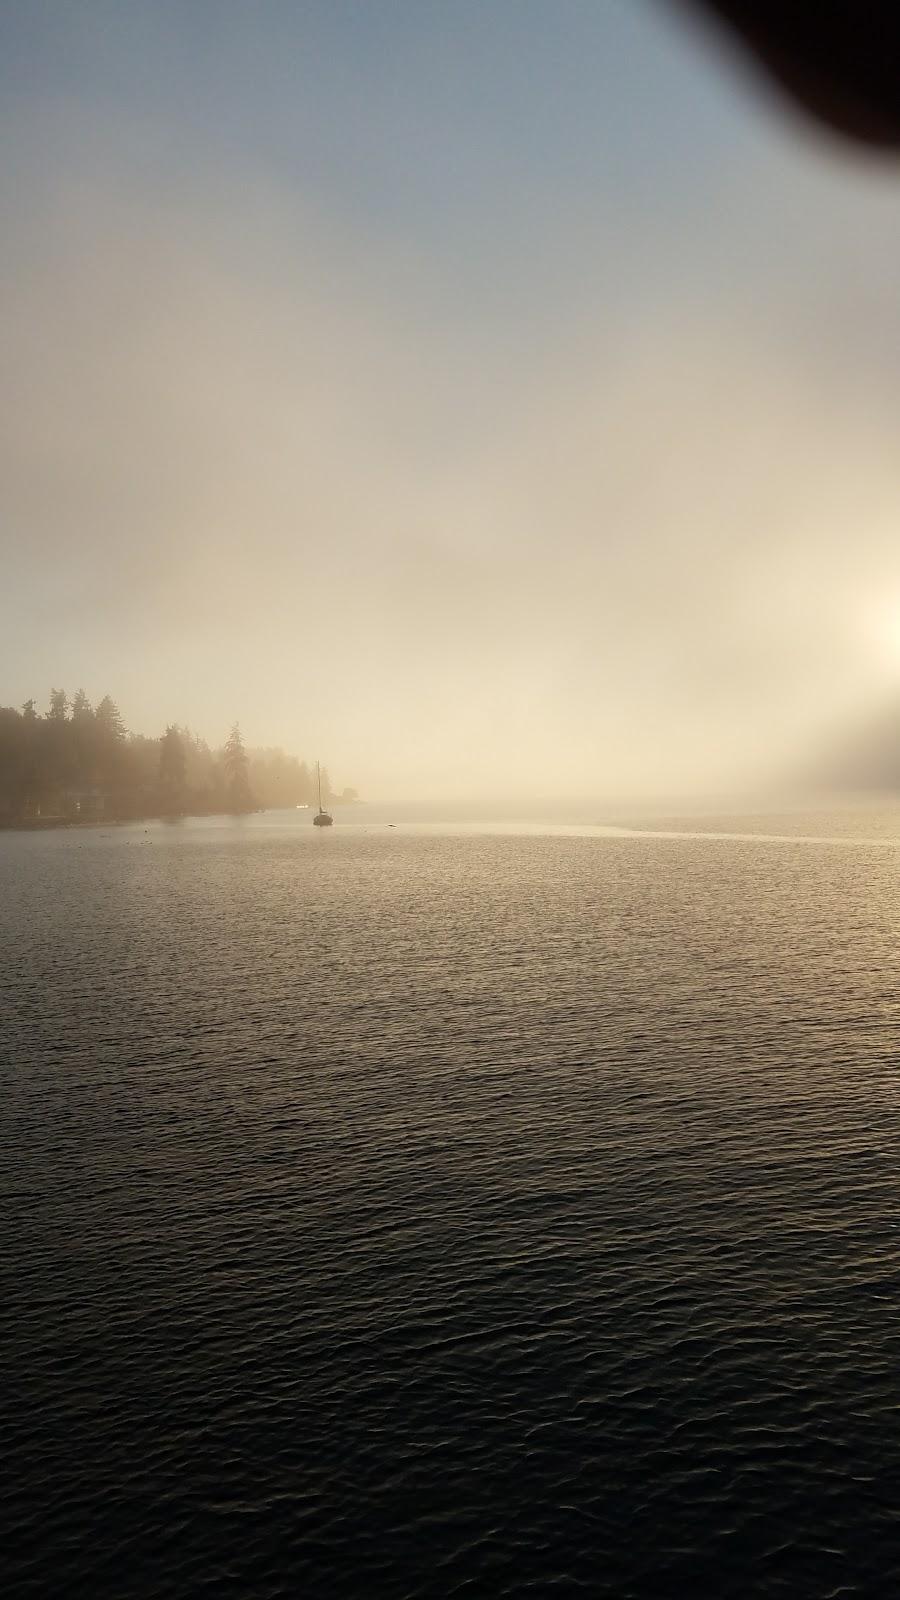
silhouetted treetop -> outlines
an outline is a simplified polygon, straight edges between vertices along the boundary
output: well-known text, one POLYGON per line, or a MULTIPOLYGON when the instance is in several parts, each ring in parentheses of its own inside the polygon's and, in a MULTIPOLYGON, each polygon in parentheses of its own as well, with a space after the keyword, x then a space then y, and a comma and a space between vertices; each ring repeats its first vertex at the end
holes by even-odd
POLYGON ((108 738, 123 741, 126 737, 126 730, 117 706, 110 696, 106 695, 99 703, 94 714, 97 725, 108 738))
POLYGON ((236 722, 231 729, 224 750, 224 761, 227 777, 230 809, 239 813, 254 809, 249 780, 249 765, 239 726, 236 722))

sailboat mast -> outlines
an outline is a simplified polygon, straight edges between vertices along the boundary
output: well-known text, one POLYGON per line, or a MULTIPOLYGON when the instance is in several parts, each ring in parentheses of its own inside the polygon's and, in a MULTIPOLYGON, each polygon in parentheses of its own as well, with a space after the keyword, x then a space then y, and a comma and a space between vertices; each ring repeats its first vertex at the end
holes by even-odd
POLYGON ((334 820, 331 814, 323 809, 322 801, 321 768, 318 759, 316 765, 317 792, 318 798, 318 809, 312 820, 314 825, 321 828, 332 825, 334 820))

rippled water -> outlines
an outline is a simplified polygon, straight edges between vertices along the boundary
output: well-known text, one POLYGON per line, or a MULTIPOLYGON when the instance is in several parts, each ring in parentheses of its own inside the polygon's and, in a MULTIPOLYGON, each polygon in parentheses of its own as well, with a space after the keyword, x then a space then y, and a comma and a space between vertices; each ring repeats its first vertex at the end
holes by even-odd
POLYGON ((3 1294, 6 1592, 24 1596, 255 1597, 892 1595, 900 1582, 900 829, 817 819, 802 838, 761 823, 704 837, 576 831, 339 826, 322 836, 302 814, 230 823, 0 835, 3 1294))

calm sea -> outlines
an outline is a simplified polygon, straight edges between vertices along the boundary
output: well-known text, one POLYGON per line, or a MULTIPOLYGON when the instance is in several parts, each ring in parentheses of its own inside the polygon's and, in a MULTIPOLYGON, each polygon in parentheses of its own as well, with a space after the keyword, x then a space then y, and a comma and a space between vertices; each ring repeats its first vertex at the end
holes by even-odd
POLYGON ((2 1345, 4 1594, 124 1600, 562 1596, 891 1596, 900 1581, 900 816, 728 819, 643 830, 344 822, 321 834, 297 813, 176 825, 0 834, 2 1345))

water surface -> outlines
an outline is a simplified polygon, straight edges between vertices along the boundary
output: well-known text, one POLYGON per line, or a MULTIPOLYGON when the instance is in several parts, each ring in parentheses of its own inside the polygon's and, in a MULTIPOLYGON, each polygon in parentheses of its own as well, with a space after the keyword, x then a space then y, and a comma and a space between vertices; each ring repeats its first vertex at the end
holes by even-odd
POLYGON ((561 1595, 876 1595, 900 1582, 900 1176, 900 829, 895 818, 644 820, 517 827, 353 820, 321 833, 298 813, 184 824, 0 834, 3 1299, 6 1565, 15 1594, 104 1597, 561 1595))

